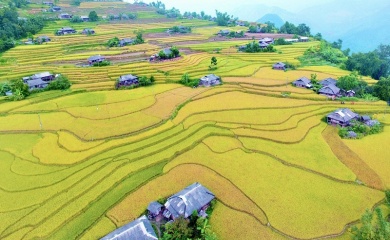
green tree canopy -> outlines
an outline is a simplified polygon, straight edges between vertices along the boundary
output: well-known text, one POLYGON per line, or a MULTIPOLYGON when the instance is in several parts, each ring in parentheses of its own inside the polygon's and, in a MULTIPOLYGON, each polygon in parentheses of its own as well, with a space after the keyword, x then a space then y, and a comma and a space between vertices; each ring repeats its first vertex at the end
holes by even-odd
POLYGON ((89 20, 93 22, 98 21, 98 19, 99 19, 97 14, 96 11, 91 11, 89 14, 89 20))
POLYGON ((382 100, 386 101, 390 101, 390 77, 387 78, 383 78, 377 82, 374 86, 374 92, 376 96, 382 100))
POLYGON ((342 89, 347 90, 352 90, 356 88, 359 84, 359 81, 362 81, 359 77, 357 73, 355 72, 354 72, 349 75, 340 77, 338 81, 337 82, 337 86, 342 89))
POLYGON ((390 73, 390 45, 380 45, 376 50, 366 53, 355 53, 351 55, 348 59, 345 64, 346 68, 351 71, 356 70, 362 75, 366 76, 370 76, 373 78, 378 80, 382 77, 388 77, 390 73))
POLYGON ((225 13, 220 12, 216 10, 216 21, 218 26, 227 26, 229 22, 232 18, 232 16, 228 15, 229 14, 225 12, 225 13))
POLYGON ((162 238, 164 240, 186 240, 192 237, 192 229, 188 227, 189 221, 182 217, 182 216, 178 218, 172 223, 167 223, 165 226, 165 230, 164 234, 162 238))
POLYGON ((353 228, 352 231, 354 235, 353 238, 355 240, 381 240, 390 239, 390 223, 384 218, 381 208, 376 208, 375 211, 376 219, 372 211, 367 210, 365 214, 361 217, 361 224, 362 224, 360 228, 356 227, 353 228))

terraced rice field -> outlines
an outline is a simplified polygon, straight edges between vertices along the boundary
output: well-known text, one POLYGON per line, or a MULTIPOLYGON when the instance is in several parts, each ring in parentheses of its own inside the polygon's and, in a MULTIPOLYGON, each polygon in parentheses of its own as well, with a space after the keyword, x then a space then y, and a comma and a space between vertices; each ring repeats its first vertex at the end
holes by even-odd
MULTIPOLYGON (((139 216, 151 201, 168 196, 196 181, 200 182, 216 194, 218 202, 211 218, 212 229, 220 239, 296 239, 329 238, 341 239, 350 237, 348 227, 357 221, 367 208, 372 208, 384 199, 383 190, 390 187, 389 173, 390 157, 383 143, 389 140, 389 117, 385 102, 362 102, 342 105, 362 114, 372 114, 386 125, 383 133, 358 140, 342 140, 321 120, 325 115, 341 106, 339 102, 330 101, 307 90, 292 88, 287 82, 315 73, 321 78, 345 75, 345 71, 330 67, 312 67, 286 72, 274 71, 269 67, 276 61, 293 61, 315 42, 303 43, 280 47, 281 53, 251 55, 231 50, 237 42, 227 41, 221 43, 222 52, 218 55, 218 68, 214 73, 223 76, 224 85, 212 88, 188 88, 171 82, 187 71, 194 78, 209 73, 208 66, 216 44, 203 42, 180 45, 197 51, 172 62, 153 63, 143 62, 118 64, 99 68, 78 68, 60 61, 81 60, 89 54, 102 53, 108 56, 134 51, 153 51, 161 48, 164 43, 177 41, 177 37, 166 38, 160 42, 122 48, 105 49, 98 44, 117 34, 132 34, 132 30, 138 28, 161 29, 173 24, 155 22, 150 24, 129 25, 118 23, 110 26, 96 25, 99 34, 90 38, 78 35, 55 38, 54 42, 41 46, 20 46, 7 52, 2 56, 9 61, 1 66, 1 81, 43 71, 60 72, 68 76, 73 83, 72 90, 39 93, 19 102, 0 101, 0 220, 0 239, 97 239, 139 216), (125 73, 156 76, 158 84, 148 87, 119 91, 111 91, 115 78, 125 73), (358 160, 364 163, 357 169, 354 164, 358 160), (282 96, 282 92, 292 92, 288 98, 282 96), (330 139, 337 139, 339 145, 330 143, 330 139), (350 151, 342 151, 341 144, 350 151)), ((204 39, 214 31, 215 27, 200 27, 193 32, 204 39)), ((110 6, 110 3, 88 2, 82 4, 83 9, 98 4, 110 6)), ((49 34, 55 28, 53 23, 45 31, 49 34)))

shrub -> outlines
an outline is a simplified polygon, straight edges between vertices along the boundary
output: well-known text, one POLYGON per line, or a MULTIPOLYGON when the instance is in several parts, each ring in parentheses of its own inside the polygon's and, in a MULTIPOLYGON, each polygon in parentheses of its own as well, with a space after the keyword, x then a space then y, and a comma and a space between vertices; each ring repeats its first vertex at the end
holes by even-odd
POLYGON ((92 66, 97 67, 107 66, 111 65, 111 62, 107 60, 105 60, 101 62, 97 62, 92 65, 92 66))
POLYGON ((351 121, 351 125, 347 127, 339 127, 339 131, 338 133, 340 137, 345 138, 349 138, 350 136, 350 132, 352 132, 356 133, 357 137, 355 138, 361 138, 367 135, 369 135, 379 133, 383 131, 383 125, 378 122, 374 121, 370 124, 366 124, 362 122, 354 120, 355 121, 351 121))
POLYGON ((50 82, 48 86, 47 85, 47 90, 65 90, 70 88, 71 87, 71 83, 68 78, 62 75, 59 75, 54 81, 50 82))
POLYGON ((284 38, 280 38, 276 40, 275 40, 274 44, 277 45, 291 45, 292 43, 291 42, 287 42, 284 38))
POLYGON ((180 81, 179 79, 179 83, 184 85, 186 86, 193 87, 197 87, 199 85, 199 81, 201 80, 197 79, 191 79, 188 74, 189 73, 184 73, 182 77, 180 81))
POLYGON ((72 16, 72 18, 68 20, 72 23, 79 23, 83 22, 83 21, 80 16, 72 16))
POLYGON ((108 40, 107 45, 109 47, 114 47, 118 46, 120 41, 118 37, 114 37, 114 38, 108 40))

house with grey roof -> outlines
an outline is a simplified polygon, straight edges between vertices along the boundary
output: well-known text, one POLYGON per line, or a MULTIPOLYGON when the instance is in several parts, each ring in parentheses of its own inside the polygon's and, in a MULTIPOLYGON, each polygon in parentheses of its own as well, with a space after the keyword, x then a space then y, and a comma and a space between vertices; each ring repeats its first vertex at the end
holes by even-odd
POLYGON ((265 37, 267 38, 263 38, 259 40, 259 44, 263 43, 272 44, 274 43, 274 38, 265 37))
POLYGON ((61 11, 61 7, 57 6, 53 6, 51 9, 51 11, 56 12, 57 12, 61 11))
POLYGON ((162 211, 164 207, 163 205, 156 201, 151 202, 148 206, 147 209, 149 213, 148 218, 151 219, 152 219, 159 215, 162 211))
POLYGON ((67 13, 62 13, 58 15, 58 18, 61 19, 71 19, 72 17, 72 15, 67 13))
POLYGON ((223 29, 225 30, 220 30, 218 33, 218 35, 222 36, 226 36, 229 35, 230 31, 231 30, 223 29))
POLYGON ((89 34, 95 34, 95 31, 92 29, 88 28, 84 28, 81 33, 84 34, 88 35, 89 34))
POLYGON ((46 42, 50 42, 52 40, 47 36, 39 36, 35 38, 35 42, 40 43, 46 42))
POLYGON ((80 16, 81 19, 85 22, 89 21, 90 20, 88 16, 80 16))
POLYGON ((259 43, 260 48, 265 49, 263 48, 267 48, 270 44, 264 42, 260 42, 262 43, 259 43))
POLYGON ((342 108, 344 109, 339 109, 327 115, 326 119, 328 124, 339 125, 343 127, 348 126, 349 126, 352 120, 357 120, 359 119, 359 115, 353 112, 350 109, 346 108, 342 108))
POLYGON ((25 77, 22 78, 23 82, 28 85, 30 91, 34 89, 42 89, 48 86, 51 81, 55 79, 55 75, 49 72, 43 72, 41 73, 37 73, 31 76, 25 77))
POLYGON ((135 85, 139 83, 138 78, 138 77, 131 74, 127 74, 129 75, 123 75, 119 77, 118 82, 118 87, 125 86, 135 85))
POLYGON ((206 87, 213 86, 221 84, 221 78, 218 76, 214 74, 210 74, 205 76, 201 78, 200 77, 199 86, 204 86, 206 87))
POLYGON ((27 81, 27 85, 28 85, 30 91, 36 89, 42 89, 46 88, 49 84, 49 82, 41 80, 42 79, 32 79, 34 80, 27 81))
POLYGON ((88 58, 88 61, 89 65, 92 65, 96 63, 100 63, 104 61, 105 59, 105 57, 100 55, 96 55, 94 56, 90 56, 92 57, 88 58))
POLYGON ((322 85, 322 86, 335 85, 336 85, 337 81, 336 79, 331 78, 327 78, 323 80, 318 83, 322 85))
POLYGON ((34 80, 41 80, 47 82, 54 80, 55 78, 54 74, 53 74, 49 72, 43 72, 41 73, 37 73, 31 76, 25 77, 22 78, 23 82, 26 83, 29 81, 34 80))
POLYGON ((50 81, 54 79, 55 78, 54 74, 53 74, 49 72, 41 72, 43 73, 38 73, 31 76, 32 79, 40 79, 44 81, 50 81))
POLYGON ((123 38, 125 39, 121 39, 119 42, 119 46, 122 47, 128 45, 134 44, 135 40, 136 39, 128 38, 123 38))
POLYGON ((72 29, 74 28, 68 27, 62 27, 61 29, 57 30, 56 35, 60 35, 71 34, 76 33, 76 30, 72 29))
POLYGON ((311 88, 312 87, 311 83, 311 79, 310 81, 309 79, 305 77, 301 77, 301 78, 293 82, 292 84, 297 87, 307 88, 311 88))
POLYGON ((101 240, 158 240, 158 238, 150 222, 146 217, 147 216, 143 216, 119 228, 105 236, 106 237, 101 238, 101 240))
POLYGON ((161 51, 167 56, 170 56, 172 54, 172 50, 170 48, 166 48, 161 51))
POLYGON ((195 211, 201 216, 205 217, 207 216, 206 212, 205 212, 210 203, 216 196, 209 190, 200 184, 201 183, 196 182, 179 192, 172 196, 168 198, 165 204, 165 209, 163 213, 164 217, 168 219, 175 219, 181 216, 188 218, 195 211))
POLYGON ((318 93, 324 95, 333 97, 337 97, 341 96, 341 89, 336 86, 332 84, 330 84, 325 86, 320 89, 319 89, 318 93))
POLYGON ((273 65, 273 69, 278 70, 286 70, 286 64, 283 63, 283 62, 279 62, 273 65))
POLYGON ((299 38, 299 42, 308 42, 309 41, 309 37, 306 37, 302 36, 300 37, 299 38))

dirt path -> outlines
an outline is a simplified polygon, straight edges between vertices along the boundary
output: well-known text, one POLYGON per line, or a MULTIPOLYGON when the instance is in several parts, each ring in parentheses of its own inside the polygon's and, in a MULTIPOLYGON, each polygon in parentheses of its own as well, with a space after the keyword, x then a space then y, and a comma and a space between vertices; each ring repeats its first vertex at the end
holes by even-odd
POLYGON ((379 190, 384 190, 384 185, 380 178, 375 171, 370 168, 361 158, 346 145, 343 142, 337 133, 337 128, 328 125, 322 133, 325 140, 337 158, 347 166, 357 177, 361 181, 368 186, 372 187, 379 190))

